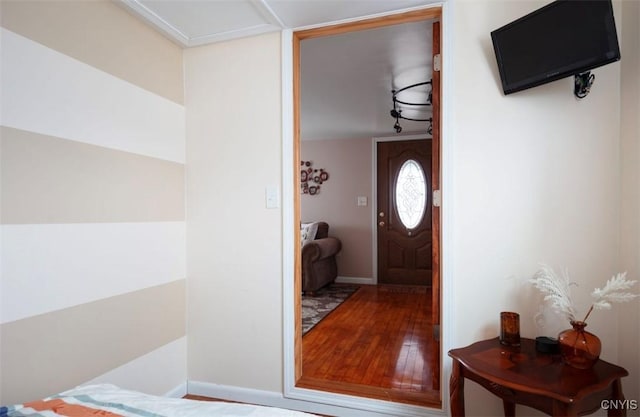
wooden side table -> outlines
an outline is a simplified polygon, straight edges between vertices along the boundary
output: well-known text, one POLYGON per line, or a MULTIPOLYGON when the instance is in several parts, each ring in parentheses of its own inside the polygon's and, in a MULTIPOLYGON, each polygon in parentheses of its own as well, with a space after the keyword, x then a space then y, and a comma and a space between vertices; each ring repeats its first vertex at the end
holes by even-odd
POLYGON ((564 364, 558 355, 536 353, 534 340, 523 338, 520 347, 509 347, 501 345, 498 338, 478 342, 466 347, 449 351, 449 355, 453 360, 453 367, 450 382, 450 398, 451 416, 456 417, 465 415, 464 394, 464 378, 473 380, 503 400, 505 416, 515 416, 515 404, 522 404, 542 411, 553 416, 574 416, 591 413, 601 408, 602 400, 621 400, 615 403, 618 407, 608 407, 608 416, 626 416, 626 411, 622 408, 624 398, 621 385, 621 378, 629 375, 625 369, 599 359, 592 368, 587 370, 579 370, 564 364))

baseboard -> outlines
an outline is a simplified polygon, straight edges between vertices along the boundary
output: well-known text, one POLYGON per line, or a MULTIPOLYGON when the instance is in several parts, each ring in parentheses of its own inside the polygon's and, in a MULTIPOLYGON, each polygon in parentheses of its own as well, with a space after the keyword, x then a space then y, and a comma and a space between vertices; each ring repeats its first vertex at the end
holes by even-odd
MULTIPOLYGON (((350 404, 348 400, 343 402, 343 406, 337 406, 319 403, 313 400, 309 401, 286 398, 279 392, 267 391, 229 386, 197 381, 187 381, 188 394, 197 395, 224 400, 271 407, 276 407, 325 415, 345 417, 371 417, 426 416, 431 414, 424 414, 424 408, 422 413, 418 414, 411 413, 407 414, 395 411, 385 412, 379 412, 359 409, 357 400, 350 404)), ((436 413, 435 416, 441 417, 442 413, 436 413)), ((404 408, 400 404, 399 409, 404 408)), ((314 398, 312 393, 310 398, 314 398)), ((420 408, 412 407, 417 410, 420 408)))
POLYGON ((352 284, 367 285, 375 285, 375 283, 374 278, 370 277, 351 277, 339 276, 336 279, 337 284, 338 283, 352 284))
POLYGON ((282 399, 282 395, 276 392, 267 391, 223 385, 206 382, 194 381, 188 380, 187 385, 188 394, 232 401, 243 402, 260 405, 272 405, 282 399))
POLYGON ((264 406, 276 407, 313 413, 329 414, 334 407, 317 404, 310 404, 304 401, 288 399, 278 392, 260 390, 223 385, 205 382, 193 381, 187 381, 187 386, 188 394, 202 396, 224 400, 264 406))
MULTIPOLYGON (((297 399, 285 398, 281 392, 268 391, 237 387, 197 381, 187 381, 187 388, 188 394, 244 403, 281 408, 319 414, 344 417, 363 417, 436 416, 441 417, 442 413, 437 411, 432 414, 426 409, 414 406, 396 405, 397 409, 393 410, 393 406, 387 410, 371 411, 362 409, 362 398, 354 400, 352 404, 347 396, 341 396, 340 406, 328 405, 313 401, 315 397, 313 391, 309 391, 309 401, 297 399), (401 412, 408 409, 414 411, 409 413, 401 412)), ((370 400, 374 402, 380 401, 370 400)))
POLYGON ((176 398, 180 398, 184 397, 187 393, 187 383, 186 381, 164 394, 165 397, 176 398))

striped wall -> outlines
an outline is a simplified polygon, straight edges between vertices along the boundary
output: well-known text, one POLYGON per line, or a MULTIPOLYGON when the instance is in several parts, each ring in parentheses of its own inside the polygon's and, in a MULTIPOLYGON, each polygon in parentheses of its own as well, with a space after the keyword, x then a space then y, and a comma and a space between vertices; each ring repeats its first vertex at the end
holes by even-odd
POLYGON ((182 85, 182 51, 108 0, 83 1, 2 1, 0 42, 1 64, 0 160, 0 404, 21 402, 55 393, 87 382, 107 382, 162 395, 186 381, 186 295, 184 154, 185 118, 182 85))

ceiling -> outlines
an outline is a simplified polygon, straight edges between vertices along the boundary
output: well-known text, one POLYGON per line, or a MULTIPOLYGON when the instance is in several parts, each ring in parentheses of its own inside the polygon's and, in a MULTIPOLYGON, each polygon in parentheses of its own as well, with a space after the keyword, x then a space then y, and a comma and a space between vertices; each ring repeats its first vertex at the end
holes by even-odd
MULTIPOLYGON (((301 135, 303 140, 362 138, 376 136, 391 136, 397 134, 393 128, 395 121, 389 113, 393 106, 391 90, 431 79, 431 22, 417 22, 327 37, 303 40, 301 46, 301 135)), ((360 18, 416 9, 431 4, 432 0, 142 0, 119 0, 126 8, 172 40, 185 48, 281 30, 316 27, 332 23, 352 21, 360 18)), ((427 124, 402 120, 403 133, 425 131, 427 124)), ((412 94, 426 95, 424 87, 417 93, 407 90, 401 98, 413 100, 412 94)), ((404 109, 403 115, 418 118, 428 118, 429 112, 410 115, 410 109, 404 109)))
MULTIPOLYGON (((343 139, 396 136, 394 125, 396 121, 389 113, 393 107, 392 91, 431 79, 432 67, 431 46, 432 36, 432 21, 424 21, 349 33, 335 36, 309 39, 301 41, 301 140, 343 139)), ((426 85, 398 93, 397 99, 409 102, 426 102, 429 90, 426 85)), ((403 106, 402 116, 424 120, 432 115, 429 107, 403 106)), ((426 123, 399 120, 403 133, 423 133, 426 129, 426 123)))

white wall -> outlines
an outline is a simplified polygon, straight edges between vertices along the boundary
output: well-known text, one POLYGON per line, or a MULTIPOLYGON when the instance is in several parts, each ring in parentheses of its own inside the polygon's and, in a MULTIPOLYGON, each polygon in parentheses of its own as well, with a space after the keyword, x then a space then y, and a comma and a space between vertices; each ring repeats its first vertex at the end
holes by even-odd
MULTIPOLYGON (((621 76, 622 80, 621 103, 621 168, 622 172, 621 203, 621 264, 620 269, 628 271, 630 278, 638 279, 640 271, 640 71, 640 1, 623 1, 622 6, 622 31, 621 44, 622 49, 621 76)), ((620 364, 633 372, 631 376, 623 380, 623 387, 626 397, 630 399, 640 399, 640 377, 638 377, 638 364, 640 364, 640 327, 638 319, 640 315, 640 301, 621 308, 618 312, 619 322, 619 356, 620 364)), ((640 415, 640 410, 634 410, 632 415, 640 415)))
MULTIPOLYGON (((531 319, 540 299, 526 281, 536 271, 538 262, 544 261, 558 268, 567 267, 579 287, 574 291, 576 302, 583 312, 588 308, 588 294, 618 271, 620 123, 620 63, 615 63, 595 70, 596 80, 589 96, 581 101, 573 96, 573 80, 569 78, 508 96, 502 94, 490 37, 491 31, 547 3, 543 1, 461 1, 456 3, 454 19, 453 81, 454 89, 452 108, 454 189, 447 202, 453 205, 453 253, 446 258, 453 260, 455 304, 453 345, 463 346, 479 339, 496 336, 498 332, 498 313, 504 309, 521 313, 521 334, 526 337, 537 336, 531 319)), ((590 316, 588 329, 603 339, 603 359, 616 362, 618 358, 618 329, 615 312, 599 311, 590 316)), ((467 412, 473 415, 497 415, 502 407, 495 397, 472 384, 467 384, 467 412)))
POLYGON ((281 121, 280 34, 260 36, 185 50, 185 102, 187 115, 187 225, 188 311, 188 376, 190 380, 279 392, 282 388, 282 225, 280 209, 265 209, 265 186, 281 184, 281 121))
MULTIPOLYGON (((489 32, 547 3, 543 1, 464 0, 451 3, 452 27, 445 29, 449 68, 443 74, 451 74, 449 96, 444 97, 451 121, 444 127, 452 189, 445 190, 444 203, 451 205, 451 252, 444 255, 455 296, 449 308, 452 333, 447 336, 451 347, 498 335, 498 312, 510 309, 521 313, 522 336, 537 336, 532 318, 539 305, 539 296, 527 281, 543 260, 559 269, 566 267, 580 287, 573 293, 583 312, 588 308, 588 294, 619 270, 620 224, 620 62, 594 70, 597 79, 587 99, 575 99, 570 78, 506 97, 502 95, 489 32)), ((187 134, 188 369, 190 380, 277 392, 282 390, 282 284, 282 235, 281 211, 264 209, 264 187, 282 182, 281 157, 279 35, 265 35, 185 51, 187 134)), ((616 312, 594 312, 587 328, 603 339, 603 359, 615 362, 625 356, 631 375, 639 375, 637 355, 620 348, 627 340, 619 335, 616 312)), ((495 415, 502 412, 502 405, 494 396, 470 382, 467 386, 467 413, 474 415, 495 415)), ((630 143, 637 138, 637 125, 631 122, 622 128, 630 132, 630 143)), ((637 262, 638 245, 631 244, 632 262, 637 262)), ((628 178, 633 180, 639 172, 631 167, 628 178)), ((637 315, 632 317, 622 324, 637 324, 637 315)), ((616 2, 616 15, 620 16, 620 4, 616 2)), ((624 203, 638 203, 634 198, 624 203)))

